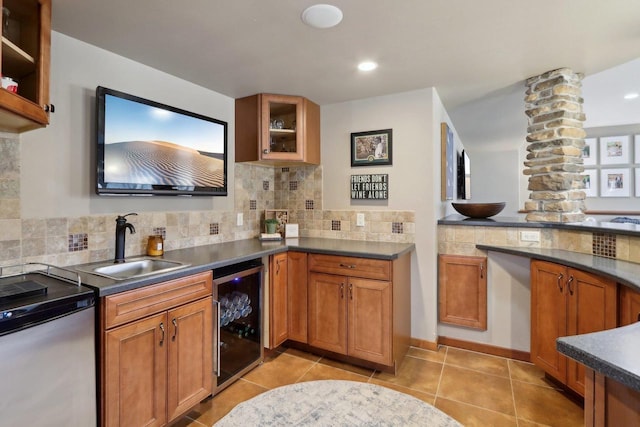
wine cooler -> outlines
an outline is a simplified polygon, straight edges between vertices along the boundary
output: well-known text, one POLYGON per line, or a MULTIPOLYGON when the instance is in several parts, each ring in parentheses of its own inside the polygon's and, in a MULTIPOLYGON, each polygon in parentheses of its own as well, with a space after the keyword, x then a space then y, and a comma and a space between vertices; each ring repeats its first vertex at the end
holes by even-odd
POLYGON ((214 269, 214 285, 213 294, 214 304, 216 308, 214 316, 215 321, 214 328, 214 391, 219 392, 262 361, 263 357, 262 326, 262 312, 263 265, 260 259, 248 261, 220 268, 214 269))

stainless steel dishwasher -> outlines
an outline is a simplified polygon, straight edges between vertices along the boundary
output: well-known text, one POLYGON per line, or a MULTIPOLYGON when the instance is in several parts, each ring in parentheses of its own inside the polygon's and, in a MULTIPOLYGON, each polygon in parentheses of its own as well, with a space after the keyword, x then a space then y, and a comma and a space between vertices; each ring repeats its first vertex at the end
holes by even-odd
POLYGON ((93 290, 81 285, 79 277, 73 272, 53 266, 41 264, 26 264, 0 268, 0 427, 19 425, 81 427, 95 426, 97 422, 95 336, 95 299, 93 290), (19 273, 10 273, 17 268, 19 273))

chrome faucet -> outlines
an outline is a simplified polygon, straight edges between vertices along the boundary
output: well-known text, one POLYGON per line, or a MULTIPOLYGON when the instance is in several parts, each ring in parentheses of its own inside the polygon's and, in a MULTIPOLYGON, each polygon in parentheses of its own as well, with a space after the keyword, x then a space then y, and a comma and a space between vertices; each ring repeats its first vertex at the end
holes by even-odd
POLYGON ((121 263, 125 262, 125 240, 126 230, 129 229, 130 233, 133 234, 135 233, 135 229, 133 225, 127 222, 126 217, 132 215, 137 215, 137 213, 131 213, 121 216, 119 215, 116 220, 115 243, 115 256, 114 263, 121 263))

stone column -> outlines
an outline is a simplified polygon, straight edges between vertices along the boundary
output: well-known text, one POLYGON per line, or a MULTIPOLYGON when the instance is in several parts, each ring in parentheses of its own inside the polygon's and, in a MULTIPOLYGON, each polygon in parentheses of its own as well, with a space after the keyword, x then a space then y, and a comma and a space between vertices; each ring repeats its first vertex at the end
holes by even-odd
POLYGON ((526 220, 542 222, 579 222, 584 219, 585 197, 583 178, 581 174, 584 170, 581 154, 586 134, 583 128, 584 114, 582 110, 581 83, 583 75, 566 68, 560 68, 526 80, 527 89, 525 100, 528 119, 527 154, 523 173, 529 176, 530 201, 525 202, 526 220))

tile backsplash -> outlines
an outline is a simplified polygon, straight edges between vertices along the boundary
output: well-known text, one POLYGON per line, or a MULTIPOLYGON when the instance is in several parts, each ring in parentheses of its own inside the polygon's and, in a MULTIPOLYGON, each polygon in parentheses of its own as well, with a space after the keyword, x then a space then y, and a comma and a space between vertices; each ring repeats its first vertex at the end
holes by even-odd
MULTIPOLYGON (((148 236, 163 234, 165 250, 170 250, 256 237, 261 232, 265 209, 288 209, 290 222, 299 224, 300 236, 377 241, 414 242, 415 215, 413 211, 374 211, 360 210, 365 216, 365 226, 356 226, 356 212, 351 210, 322 210, 322 166, 271 167, 253 164, 234 164, 234 185, 235 198, 233 211, 140 212, 132 221, 137 233, 126 235, 126 255, 131 256, 145 254, 148 236), (243 226, 236 226, 237 213, 243 213, 243 226), (340 225, 336 230, 332 225, 336 222, 340 225)), ((114 233, 117 213, 65 218, 36 218, 22 219, 20 215, 20 148, 18 135, 0 133, 0 266, 27 262, 44 262, 60 265, 66 265, 105 260, 113 257, 115 248, 114 233)))

